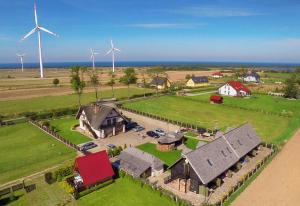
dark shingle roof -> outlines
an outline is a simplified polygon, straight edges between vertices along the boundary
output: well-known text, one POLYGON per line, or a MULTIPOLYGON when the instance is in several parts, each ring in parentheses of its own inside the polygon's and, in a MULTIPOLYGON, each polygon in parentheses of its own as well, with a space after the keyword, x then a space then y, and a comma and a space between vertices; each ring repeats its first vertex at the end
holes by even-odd
POLYGON ((163 144, 171 144, 176 142, 182 140, 183 136, 184 136, 183 133, 178 133, 172 132, 174 133, 169 133, 165 135, 167 136, 163 136, 158 139, 158 143, 163 144))
POLYGON ((167 80, 167 78, 161 77, 154 77, 151 82, 150 85, 162 85, 166 84, 167 80))
POLYGON ((133 147, 131 147, 121 152, 119 156, 121 168, 132 175, 138 177, 151 167, 152 168, 156 170, 160 170, 163 169, 164 163, 160 160, 154 156, 133 147))
POLYGON ((237 128, 233 129, 223 135, 236 152, 239 157, 240 158, 244 156, 261 143, 261 141, 259 137, 256 132, 249 123, 247 123, 237 128))
POLYGON ((192 79, 194 83, 208 83, 208 77, 204 76, 200 76, 196 77, 192 77, 191 79, 192 79))
POLYGON ((258 81, 260 79, 260 75, 256 72, 254 71, 252 71, 248 73, 244 76, 247 77, 248 77, 248 76, 256 78, 258 81))
POLYGON ((78 119, 83 111, 84 111, 85 114, 87 119, 93 128, 99 128, 99 127, 105 119, 110 113, 110 112, 114 110, 118 113, 127 121, 127 119, 122 115, 120 113, 117 108, 114 104, 103 104, 99 105, 89 105, 81 106, 77 114, 76 118, 78 119))
POLYGON ((187 159, 194 170, 203 184, 207 184, 223 173, 235 164, 244 156, 251 151, 261 143, 260 139, 251 125, 247 123, 237 128, 233 129, 221 136, 217 138, 213 141, 200 147, 193 151, 182 156, 187 159))

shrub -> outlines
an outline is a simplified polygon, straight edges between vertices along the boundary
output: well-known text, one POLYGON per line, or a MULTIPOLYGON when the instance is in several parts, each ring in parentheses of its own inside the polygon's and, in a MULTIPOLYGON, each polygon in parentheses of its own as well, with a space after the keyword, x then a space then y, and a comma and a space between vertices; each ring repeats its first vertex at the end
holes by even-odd
POLYGON ((63 181, 61 184, 65 191, 69 194, 74 194, 75 190, 67 181, 63 181))
POLYGON ((55 87, 60 83, 59 79, 55 78, 54 80, 53 78, 53 84, 55 87))
POLYGON ((66 166, 68 167, 61 168, 56 171, 55 170, 54 177, 55 179, 60 182, 61 180, 62 182, 63 178, 68 176, 72 174, 73 172, 73 167, 71 166, 66 166))
POLYGON ((50 124, 50 122, 48 121, 41 121, 40 124, 44 127, 45 127, 49 128, 50 124))
POLYGON ((52 172, 47 172, 46 174, 45 172, 44 179, 45 177, 45 182, 49 184, 51 184, 55 182, 55 178, 54 180, 52 172))

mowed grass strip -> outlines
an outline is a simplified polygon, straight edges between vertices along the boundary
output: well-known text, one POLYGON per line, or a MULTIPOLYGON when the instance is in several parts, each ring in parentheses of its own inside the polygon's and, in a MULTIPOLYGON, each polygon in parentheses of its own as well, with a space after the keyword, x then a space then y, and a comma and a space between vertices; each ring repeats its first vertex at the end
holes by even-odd
MULTIPOLYGON (((70 95, 52 96, 48 96, 35 98, 25 99, 6 101, 0 101, 0 114, 5 115, 12 115, 21 113, 26 112, 31 112, 48 111, 54 109, 67 108, 74 107, 78 105, 78 97, 75 93, 70 95)), ((94 91, 89 93, 83 93, 81 99, 81 104, 86 104, 95 101, 95 95, 94 91)), ((115 98, 127 98, 127 88, 121 88, 119 89, 115 89, 115 98)), ((130 95, 138 95, 144 93, 144 89, 132 87, 130 90, 130 95)), ((112 97, 112 90, 103 90, 98 95, 105 98, 112 97)), ((147 89, 146 92, 151 92, 154 90, 147 89)))
POLYGON ((153 155, 154 156, 158 158, 162 161, 168 166, 170 166, 176 162, 181 156, 181 150, 175 150, 167 152, 162 152, 157 150, 156 148, 156 144, 149 143, 145 143, 136 147, 143 151, 153 155))
POLYGON ((132 180, 127 177, 123 178, 119 178, 112 184, 79 199, 76 203, 80 206, 139 206, 152 206, 157 205, 170 206, 174 206, 177 204, 169 198, 163 196, 161 197, 159 193, 154 191, 148 186, 141 187, 141 184, 132 180))
POLYGON ((163 97, 136 102, 126 103, 124 106, 128 108, 171 119, 212 129, 217 126, 224 131, 227 127, 236 127, 246 122, 251 123, 255 128, 264 141, 272 142, 279 136, 283 134, 288 129, 291 118, 282 117, 274 115, 266 115, 260 112, 246 110, 237 108, 227 107, 205 103, 184 97, 170 96, 165 96, 163 97))
POLYGON ((21 123, 16 125, 0 127, 0 175, 0 184, 35 173, 70 159, 74 158, 76 154, 74 150, 66 146, 62 143, 49 136, 29 123, 21 123))
POLYGON ((75 117, 71 116, 72 117, 67 117, 59 119, 55 119, 50 121, 50 125, 54 126, 59 134, 66 139, 77 145, 78 144, 79 144, 91 141, 93 139, 91 139, 84 135, 79 133, 79 132, 72 130, 72 127, 77 124, 79 124, 79 120, 75 119, 75 117))

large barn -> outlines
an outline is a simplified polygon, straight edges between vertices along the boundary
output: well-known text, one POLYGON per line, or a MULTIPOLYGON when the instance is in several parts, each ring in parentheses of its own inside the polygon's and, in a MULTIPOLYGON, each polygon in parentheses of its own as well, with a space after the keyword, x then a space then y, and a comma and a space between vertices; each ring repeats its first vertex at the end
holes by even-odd
POLYGON ((211 142, 200 147, 195 150, 183 155, 182 158, 170 167, 171 171, 171 180, 178 180, 178 185, 185 185, 186 191, 191 191, 197 193, 201 193, 212 184, 215 184, 215 181, 224 174, 232 167, 238 163, 261 144, 260 138, 250 124, 247 123, 237 128, 233 129, 211 142))

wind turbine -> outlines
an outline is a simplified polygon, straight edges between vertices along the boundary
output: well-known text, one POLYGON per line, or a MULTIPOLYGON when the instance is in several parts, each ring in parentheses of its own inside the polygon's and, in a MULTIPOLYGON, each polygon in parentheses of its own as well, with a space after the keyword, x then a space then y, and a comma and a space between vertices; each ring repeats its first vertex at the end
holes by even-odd
POLYGON ((22 73, 24 70, 23 59, 25 55, 25 53, 21 54, 17 54, 19 53, 15 54, 19 57, 20 57, 21 64, 22 68, 22 73))
POLYGON ((91 50, 91 57, 90 57, 92 61, 93 65, 93 70, 95 70, 95 55, 98 55, 99 53, 94 51, 91 47, 90 52, 91 50))
POLYGON ((121 50, 117 48, 115 48, 112 39, 111 41, 111 49, 104 55, 107 55, 111 53, 112 55, 112 60, 113 70, 113 74, 115 71, 115 51, 121 52, 121 50))
POLYGON ((43 31, 52 35, 58 37, 58 35, 50 31, 43 27, 38 24, 38 19, 36 5, 36 1, 34 1, 34 8, 35 24, 35 28, 32 30, 20 40, 23 41, 33 34, 37 32, 38 36, 39 55, 40 67, 40 74, 41 78, 44 78, 43 63, 42 53, 41 36, 41 31, 43 31))

